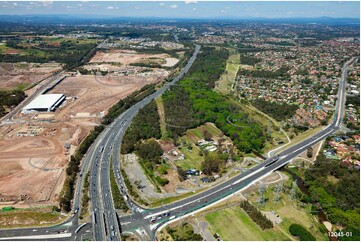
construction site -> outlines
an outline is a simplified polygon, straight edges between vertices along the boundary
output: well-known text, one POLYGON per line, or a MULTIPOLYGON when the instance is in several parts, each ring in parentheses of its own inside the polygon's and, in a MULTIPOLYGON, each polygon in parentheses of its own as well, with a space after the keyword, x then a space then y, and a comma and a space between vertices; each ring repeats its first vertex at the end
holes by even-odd
POLYGON ((17 88, 24 89, 35 84, 39 82, 53 73, 62 69, 59 63, 43 63, 41 64, 37 63, 33 63, 21 62, 19 63, 0 63, 0 78, 1 76, 0 85, 0 90, 9 90, 17 88))
MULTIPOLYGON (((138 63, 142 63, 151 62, 156 63, 161 65, 174 61, 172 60, 176 58, 172 58, 171 59, 169 54, 164 53, 160 54, 155 54, 137 53, 136 51, 132 50, 128 50, 110 49, 112 50, 102 51, 98 51, 95 55, 91 60, 90 63, 116 63, 128 65, 138 63), (170 58, 170 60, 165 60, 168 58, 170 58)), ((169 63, 168 66, 170 66, 169 63)))
MULTIPOLYGON (((110 107, 120 100, 147 84, 160 82, 169 76, 169 72, 163 69, 136 67, 134 71, 126 74, 118 72, 105 75, 82 75, 78 73, 65 73, 56 84, 47 89, 45 94, 58 98, 54 102, 49 101, 49 105, 41 105, 37 99, 39 94, 28 106, 27 112, 20 111, 9 120, 0 124, 0 168, 0 207, 8 206, 25 207, 56 204, 66 176, 65 172, 70 156, 85 137, 96 125, 100 124, 102 118, 110 107), (31 106, 30 104, 35 104, 40 106, 31 106)), ((38 85, 26 91, 33 94, 38 87, 38 85)), ((112 69, 117 67, 109 65, 112 69)), ((123 69, 128 68, 124 65, 123 69)))

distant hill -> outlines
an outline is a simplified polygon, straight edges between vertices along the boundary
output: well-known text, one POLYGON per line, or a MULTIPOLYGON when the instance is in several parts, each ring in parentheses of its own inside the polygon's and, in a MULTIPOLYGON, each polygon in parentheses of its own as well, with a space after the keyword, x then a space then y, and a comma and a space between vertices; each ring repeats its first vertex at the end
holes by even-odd
POLYGON ((359 26, 360 19, 356 18, 333 18, 329 17, 311 18, 265 18, 245 17, 241 18, 228 16, 204 19, 206 18, 173 18, 139 17, 122 17, 98 15, 66 15, 58 14, 54 15, 38 14, 32 15, 0 15, 0 22, 16 23, 23 24, 90 24, 94 23, 101 24, 106 24, 126 22, 132 22, 136 23, 147 22, 150 20, 153 22, 163 22, 167 21, 182 22, 230 22, 234 23, 236 22, 245 23, 249 22, 266 23, 287 24, 285 23, 294 24, 314 24, 337 25, 348 25, 359 26))

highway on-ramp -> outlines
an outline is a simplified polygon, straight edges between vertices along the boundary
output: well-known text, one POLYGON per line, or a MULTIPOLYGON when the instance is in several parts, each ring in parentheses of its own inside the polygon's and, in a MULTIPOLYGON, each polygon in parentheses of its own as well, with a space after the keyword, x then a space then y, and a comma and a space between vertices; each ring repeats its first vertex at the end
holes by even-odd
MULTIPOLYGON (((81 190, 86 172, 90 169, 90 188, 93 236, 94 240, 120 240, 120 232, 145 231, 151 239, 155 239, 155 234, 158 228, 170 221, 187 215, 220 200, 244 188, 273 171, 285 165, 303 152, 309 147, 317 143, 337 131, 342 123, 346 95, 345 90, 346 85, 347 67, 354 59, 353 58, 343 65, 334 117, 332 121, 324 130, 268 159, 264 162, 212 188, 198 194, 164 206, 152 209, 146 209, 132 201, 128 194, 122 179, 117 179, 118 186, 127 198, 127 203, 133 212, 132 216, 117 217, 110 191, 110 166, 113 165, 113 171, 117 174, 119 165, 120 144, 123 134, 139 110, 155 98, 159 96, 184 75, 189 69, 199 51, 200 47, 196 45, 196 50, 186 66, 174 80, 130 108, 123 113, 101 133, 89 150, 83 160, 80 172, 82 176, 77 182, 73 209, 79 207, 82 194, 81 190), (152 217, 156 218, 156 223, 149 223, 152 217)), ((0 230, 0 237, 7 237, 18 236, 19 232, 25 236, 30 234, 59 233, 59 227, 51 227, 49 228, 41 228, 35 231, 32 229, 0 230)), ((75 238, 75 230, 78 226, 78 213, 74 217, 70 218, 65 222, 71 224, 66 231, 60 231, 60 233, 71 233, 71 241, 75 238)), ((54 240, 62 240, 60 237, 54 240)))
MULTIPOLYGON (((133 215, 119 218, 122 226, 122 231, 139 231, 144 230, 150 235, 151 239, 155 239, 155 233, 160 226, 172 219, 176 219, 196 211, 236 192, 246 187, 255 181, 263 177, 285 165, 310 147, 324 139, 338 130, 342 122, 343 113, 343 109, 345 101, 345 94, 347 67, 354 59, 350 59, 342 68, 342 75, 339 86, 338 97, 334 117, 331 123, 323 130, 309 138, 293 146, 288 148, 255 167, 244 172, 212 188, 200 193, 173 203, 152 209, 139 208, 133 201, 133 215), (154 224, 149 221, 153 218, 157 220, 154 224)), ((113 146, 117 145, 114 154, 114 165, 116 169, 118 166, 119 159, 116 154, 119 154, 119 144, 121 135, 115 137, 113 146)), ((121 127, 125 130, 129 121, 133 118, 135 114, 131 112, 126 112, 124 116, 127 123, 121 127)))
MULTIPOLYGON (((93 231, 94 239, 99 240, 119 240, 119 237, 121 229, 119 225, 117 215, 115 211, 110 185, 110 166, 113 159, 114 163, 115 164, 119 161, 119 145, 122 137, 127 128, 138 111, 153 100, 163 94, 169 87, 182 78, 192 65, 201 47, 197 45, 193 54, 186 65, 172 82, 166 84, 154 93, 148 96, 134 105, 119 116, 116 120, 106 127, 105 131, 100 136, 94 144, 88 155, 85 157, 84 164, 90 164, 90 191, 91 205, 93 224, 93 231)), ((117 171, 117 165, 115 165, 115 169, 113 170, 117 171)))

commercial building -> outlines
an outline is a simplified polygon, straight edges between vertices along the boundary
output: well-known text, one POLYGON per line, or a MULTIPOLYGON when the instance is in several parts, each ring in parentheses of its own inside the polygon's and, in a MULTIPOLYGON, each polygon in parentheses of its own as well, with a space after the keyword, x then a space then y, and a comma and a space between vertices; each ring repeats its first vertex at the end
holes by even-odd
POLYGON ((38 96, 26 106, 23 108, 23 112, 26 113, 34 111, 44 112, 48 112, 53 111, 65 100, 65 98, 64 94, 44 94, 38 96))

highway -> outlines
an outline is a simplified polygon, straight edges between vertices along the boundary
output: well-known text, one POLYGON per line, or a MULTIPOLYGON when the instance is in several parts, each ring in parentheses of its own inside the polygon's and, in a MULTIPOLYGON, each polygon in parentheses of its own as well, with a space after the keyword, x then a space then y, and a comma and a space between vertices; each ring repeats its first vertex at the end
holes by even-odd
MULTIPOLYGON (((345 100, 345 94, 347 67, 354 59, 350 59, 342 68, 342 76, 340 80, 337 103, 335 109, 335 114, 333 120, 325 129, 311 137, 293 146, 266 160, 262 163, 253 168, 234 177, 206 191, 164 206, 152 209, 141 208, 132 201, 129 202, 133 211, 132 216, 121 217, 120 221, 122 225, 122 231, 132 231, 144 229, 152 239, 156 239, 155 234, 158 228, 171 219, 175 219, 195 211, 211 204, 250 185, 255 181, 265 176, 290 162, 293 158, 297 157, 309 147, 314 145, 333 133, 338 130, 341 123, 342 123, 343 111, 345 100), (158 220, 153 224, 149 223, 152 216, 158 220)), ((126 122, 121 128, 119 132, 115 137, 114 144, 117 148, 113 150, 114 166, 118 168, 119 156, 119 145, 121 136, 135 114, 131 111, 123 114, 126 122)), ((120 185, 122 189, 124 186, 120 180, 120 185)))
MULTIPOLYGON (((93 236, 95 240, 119 240, 121 231, 134 231, 140 229, 144 229, 151 239, 155 239, 156 230, 172 219, 178 219, 213 203, 238 191, 273 171, 285 165, 303 152, 309 147, 317 143, 338 130, 342 122, 344 110, 347 67, 355 58, 344 64, 340 81, 337 101, 333 120, 324 130, 268 159, 263 163, 203 192, 164 206, 152 209, 144 209, 129 198, 126 202, 133 212, 131 216, 119 217, 121 227, 119 226, 110 191, 109 167, 113 164, 113 171, 117 174, 119 165, 120 143, 124 133, 139 110, 160 95, 181 78, 188 71, 201 47, 196 45, 196 50, 186 66, 174 80, 130 108, 123 113, 101 133, 87 153, 82 163, 81 168, 82 179, 78 179, 75 192, 74 207, 80 207, 82 185, 86 172, 90 169, 90 184, 91 210, 93 214, 93 236), (159 219, 153 224, 149 223, 153 216, 159 219), (169 211, 169 215, 163 216, 169 211)), ((16 236, 20 234, 44 234, 46 229, 50 233, 59 232, 57 227, 43 228, 36 231, 30 229, 0 230, 0 237, 16 236)), ((66 222, 73 223, 68 229, 74 240, 74 232, 78 225, 78 213, 73 218, 69 218, 66 222)), ((124 195, 128 197, 123 181, 119 178, 118 184, 124 195)))
POLYGON ((90 172, 90 187, 91 209, 93 213, 93 234, 95 240, 119 240, 120 231, 121 231, 117 218, 110 188, 110 169, 111 161, 113 161, 114 167, 113 171, 118 171, 118 165, 120 150, 120 142, 125 131, 138 111, 153 100, 161 95, 171 86, 176 82, 180 80, 189 69, 193 63, 201 47, 197 45, 193 54, 186 65, 172 82, 166 84, 154 93, 145 98, 121 114, 116 120, 106 127, 105 131, 100 136, 89 153, 85 158, 83 162, 85 164, 91 164, 90 172))

